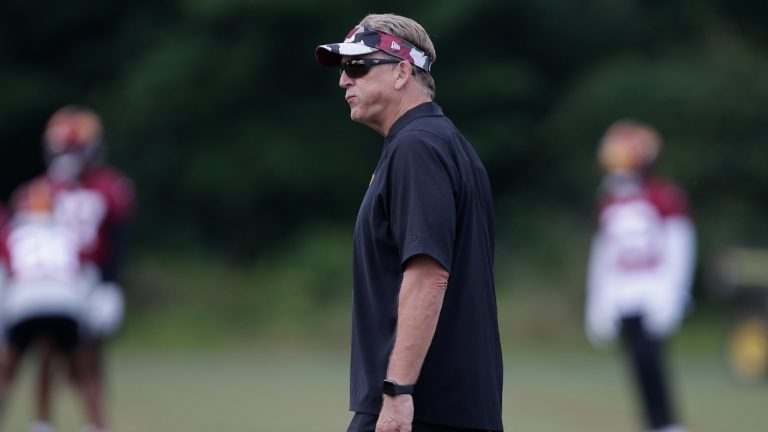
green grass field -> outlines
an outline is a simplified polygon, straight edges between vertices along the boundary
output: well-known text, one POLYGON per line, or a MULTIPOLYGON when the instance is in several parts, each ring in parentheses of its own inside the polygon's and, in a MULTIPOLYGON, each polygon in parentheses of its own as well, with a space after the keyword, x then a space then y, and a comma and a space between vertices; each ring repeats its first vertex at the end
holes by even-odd
MULTIPOLYGON (((223 349, 219 351, 169 351, 119 347, 111 351, 111 414, 115 432, 200 432, 221 431, 308 432, 343 431, 350 417, 347 409, 347 352, 289 348, 263 350, 251 349, 223 349)), ((617 352, 600 353, 588 350, 517 350, 513 348, 504 354, 506 362, 504 420, 508 431, 543 432, 624 432, 639 431, 633 397, 625 371, 617 352)), ((692 432, 757 432, 766 430, 768 419, 768 386, 747 386, 733 382, 726 374, 716 352, 692 354, 674 354, 673 363, 680 410, 692 432)), ((14 388, 3 430, 24 432, 31 416, 30 391, 32 382, 28 367, 14 388)), ((81 426, 80 408, 69 389, 58 392, 56 411, 60 431, 79 431, 81 426)))

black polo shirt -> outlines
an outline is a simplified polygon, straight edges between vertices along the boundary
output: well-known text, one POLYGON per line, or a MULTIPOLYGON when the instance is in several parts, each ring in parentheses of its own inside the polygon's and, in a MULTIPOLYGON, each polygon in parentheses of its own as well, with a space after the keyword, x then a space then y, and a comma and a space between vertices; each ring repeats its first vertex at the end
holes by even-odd
POLYGON ((501 411, 503 365, 498 328, 493 268, 494 246, 494 212, 490 184, 486 171, 472 147, 435 103, 425 103, 412 109, 396 121, 385 141, 383 151, 359 211, 354 236, 354 274, 350 409, 357 412, 379 414, 382 402, 382 386, 395 336, 398 297, 405 262, 416 254, 427 254, 436 260, 451 273, 435 335, 424 362, 414 393, 415 421, 458 427, 495 430, 502 430, 501 411))

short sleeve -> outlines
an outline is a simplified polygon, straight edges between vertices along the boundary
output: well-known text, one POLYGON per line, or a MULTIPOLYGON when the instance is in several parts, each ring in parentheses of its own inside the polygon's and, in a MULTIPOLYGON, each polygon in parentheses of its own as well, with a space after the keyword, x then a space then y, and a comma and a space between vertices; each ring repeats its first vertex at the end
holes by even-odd
POLYGON ((135 205, 135 189, 132 181, 128 178, 124 176, 119 176, 109 185, 108 194, 108 198, 110 207, 110 211, 117 220, 124 221, 130 218, 133 213, 135 205))
POLYGON ((687 197, 681 188, 674 184, 668 181, 656 181, 650 188, 651 199, 664 217, 677 216, 688 216, 690 212, 687 197))
POLYGON ((403 137, 399 137, 393 152, 388 172, 388 204, 391 230, 400 250, 401 266, 414 255, 425 254, 437 260, 446 270, 451 271, 456 222, 455 200, 449 159, 441 153, 438 138, 424 133, 411 133, 403 137))
POLYGON ((106 168, 97 171, 88 178, 87 183, 88 187, 98 190, 107 202, 109 218, 114 222, 119 223, 123 223, 129 220, 134 212, 135 202, 135 190, 132 180, 116 170, 110 168, 106 168))

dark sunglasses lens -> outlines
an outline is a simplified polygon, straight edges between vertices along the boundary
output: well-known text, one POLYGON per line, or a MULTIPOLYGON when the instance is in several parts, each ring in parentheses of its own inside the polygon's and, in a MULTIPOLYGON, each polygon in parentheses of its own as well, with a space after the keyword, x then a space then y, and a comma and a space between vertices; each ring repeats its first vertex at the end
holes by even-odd
POLYGON ((365 75, 369 71, 370 67, 366 64, 362 62, 355 61, 355 62, 350 61, 342 65, 342 70, 346 73, 348 77, 353 78, 359 78, 365 75))

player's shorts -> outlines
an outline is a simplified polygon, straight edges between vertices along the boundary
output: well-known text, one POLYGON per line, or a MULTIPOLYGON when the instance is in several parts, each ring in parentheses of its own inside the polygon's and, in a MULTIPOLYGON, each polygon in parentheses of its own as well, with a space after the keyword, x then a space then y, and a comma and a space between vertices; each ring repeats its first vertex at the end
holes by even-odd
POLYGON ((77 321, 71 317, 60 315, 52 315, 48 316, 42 316, 25 319, 16 323, 9 328, 7 334, 8 344, 20 353, 24 352, 32 343, 42 340, 47 340, 51 342, 57 350, 66 353, 70 353, 77 347, 79 340, 79 330, 77 321))

